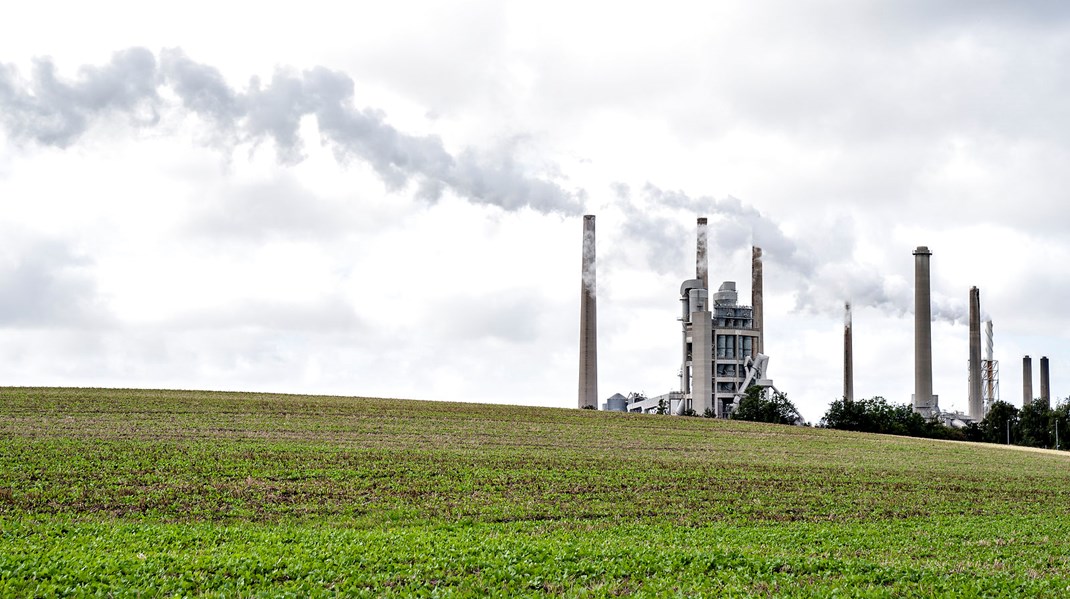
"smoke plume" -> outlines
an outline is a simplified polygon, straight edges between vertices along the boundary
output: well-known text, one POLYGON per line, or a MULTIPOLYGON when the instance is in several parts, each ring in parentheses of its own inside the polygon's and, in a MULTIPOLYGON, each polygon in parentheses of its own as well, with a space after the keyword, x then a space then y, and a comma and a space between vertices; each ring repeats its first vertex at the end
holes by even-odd
POLYGON ((585 227, 583 232, 582 249, 582 284, 587 293, 593 296, 597 296, 596 275, 596 243, 595 232, 593 228, 587 228, 585 220, 585 227))
MULTIPOLYGON (((678 191, 667 191, 647 183, 635 199, 625 184, 612 185, 625 219, 623 226, 625 239, 644 248, 642 259, 658 273, 677 272, 690 248, 683 240, 694 239, 694 233, 686 224, 695 216, 709 216, 708 246, 723 255, 746 249, 751 245, 762 247, 767 262, 775 266, 779 280, 788 280, 795 289, 795 310, 832 316, 841 312, 847 299, 853 307, 873 307, 891 315, 905 316, 913 312, 913 283, 896 276, 883 274, 876 268, 856 262, 852 257, 854 240, 850 238, 841 239, 836 230, 850 228, 838 223, 822 235, 832 241, 815 248, 787 234, 777 222, 736 198, 692 197, 678 191)), ((966 307, 962 301, 934 295, 932 299, 932 316, 934 320, 952 323, 965 322, 966 307)), ((716 265, 711 265, 711 274, 717 270, 716 265)))
POLYGON ((172 108, 160 91, 166 87, 178 98, 181 109, 196 115, 211 126, 210 142, 229 149, 240 143, 258 144, 271 139, 283 164, 295 164, 303 159, 300 119, 314 115, 324 142, 331 145, 339 161, 357 159, 370 165, 389 189, 400 189, 414 182, 422 199, 435 202, 447 190, 474 203, 493 205, 510 211, 528 207, 545 213, 578 214, 582 209, 582 191, 568 191, 553 181, 530 176, 509 152, 482 153, 470 148, 451 155, 438 137, 406 135, 387 123, 381 111, 356 108, 353 79, 343 73, 318 66, 298 73, 280 69, 265 83, 254 77, 243 90, 230 87, 217 68, 193 61, 179 49, 162 50, 159 61, 147 48, 132 48, 117 52, 106 66, 82 66, 74 82, 59 79, 50 59, 36 59, 29 80, 22 80, 13 66, 0 65, 0 122, 11 137, 64 148, 76 142, 96 120, 119 117, 140 128, 157 125, 162 108, 172 108))

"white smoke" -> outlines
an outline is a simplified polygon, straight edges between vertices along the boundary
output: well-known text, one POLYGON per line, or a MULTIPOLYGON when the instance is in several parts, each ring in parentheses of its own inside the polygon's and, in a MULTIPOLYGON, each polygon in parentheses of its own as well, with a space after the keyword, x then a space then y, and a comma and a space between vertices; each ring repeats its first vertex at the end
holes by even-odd
POLYGON ((494 205, 510 211, 529 207, 544 213, 577 214, 582 210, 582 190, 567 191, 553 181, 530 176, 509 152, 482 153, 470 148, 453 156, 438 137, 406 135, 385 122, 382 112, 355 107, 354 81, 343 73, 318 66, 299 73, 279 69, 266 84, 254 77, 242 91, 229 86, 216 68, 192 61, 180 49, 163 50, 159 62, 147 48, 132 48, 116 53, 108 65, 80 67, 76 81, 60 81, 50 59, 36 59, 30 79, 24 81, 13 66, 0 65, 0 122, 11 137, 63 148, 73 144, 98 119, 114 116, 124 117, 137 127, 154 127, 165 102, 159 90, 167 87, 179 100, 181 108, 212 124, 211 143, 230 148, 239 143, 274 142, 280 162, 293 165, 303 159, 300 123, 303 116, 315 116, 324 142, 331 144, 339 160, 358 159, 370 165, 388 188, 399 189, 415 181, 420 198, 435 202, 446 189, 474 203, 494 205))
MULTIPOLYGON (((905 316, 913 313, 914 299, 913 281, 894 275, 887 275, 871 265, 860 264, 852 258, 854 240, 842 233, 843 225, 835 222, 825 236, 827 247, 814 248, 786 233, 779 224, 753 207, 736 198, 691 197, 680 191, 666 191, 650 184, 643 187, 641 197, 633 199, 627 185, 615 184, 613 188, 625 217, 624 234, 628 241, 644 248, 642 256, 648 266, 660 273, 676 272, 691 247, 686 241, 694 237, 687 224, 695 216, 709 216, 708 245, 716 248, 721 255, 744 251, 751 245, 761 247, 767 262, 774 266, 777 277, 790 280, 795 289, 795 310, 835 316, 843 309, 845 298, 850 298, 852 305, 875 308, 892 315, 905 316)), ((966 303, 933 293, 931 311, 934 320, 952 323, 966 322, 966 303)))
POLYGON ((699 279, 708 279, 708 224, 702 224, 697 226, 697 244, 701 251, 696 253, 696 277, 699 279))
POLYGON ((582 249, 582 283, 586 291, 592 296, 597 296, 596 265, 596 242, 594 229, 589 229, 585 226, 583 234, 582 249))

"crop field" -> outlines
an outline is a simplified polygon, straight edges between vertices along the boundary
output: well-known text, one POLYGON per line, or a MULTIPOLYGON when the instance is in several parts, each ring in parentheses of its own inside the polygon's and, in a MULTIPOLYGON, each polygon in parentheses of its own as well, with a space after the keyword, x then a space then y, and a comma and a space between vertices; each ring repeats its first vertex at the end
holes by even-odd
POLYGON ((731 421, 539 408, 356 398, 174 391, 0 388, 0 596, 505 596, 1070 596, 1070 454, 731 421))

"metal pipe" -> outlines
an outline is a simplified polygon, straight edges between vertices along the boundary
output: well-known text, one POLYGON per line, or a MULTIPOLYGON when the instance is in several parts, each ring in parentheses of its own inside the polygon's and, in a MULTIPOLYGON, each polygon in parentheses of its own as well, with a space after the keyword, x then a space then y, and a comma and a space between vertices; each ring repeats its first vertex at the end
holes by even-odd
POLYGON ((931 253, 927 247, 919 245, 913 253, 915 257, 915 389, 913 405, 915 411, 927 418, 933 416, 932 377, 931 309, 930 296, 930 259, 931 253))
POLYGON ((595 237, 595 215, 585 215, 583 221, 583 230, 581 276, 580 338, 578 408, 597 409, 598 401, 597 376, 597 331, 595 237))
POLYGON ((685 395, 690 394, 690 379, 689 364, 690 358, 688 350, 688 325, 690 321, 689 299, 686 294, 681 297, 682 309, 681 323, 682 325, 681 350, 681 392, 685 395))

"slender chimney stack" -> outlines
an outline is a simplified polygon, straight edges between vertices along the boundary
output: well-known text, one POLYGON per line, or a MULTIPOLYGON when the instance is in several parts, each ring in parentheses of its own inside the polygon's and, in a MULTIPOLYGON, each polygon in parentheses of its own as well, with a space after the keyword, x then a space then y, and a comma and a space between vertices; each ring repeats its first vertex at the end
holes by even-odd
POLYGON ((1023 407, 1031 405, 1033 400, 1032 381, 1032 368, 1030 356, 1026 355, 1023 359, 1023 407))
POLYGON ((969 294, 969 382, 968 415, 974 420, 979 422, 984 416, 984 411, 982 393, 981 366, 981 338, 979 288, 971 287, 969 294))
POLYGON ((915 257, 915 391, 913 401, 914 410, 927 418, 933 416, 932 377, 931 313, 930 294, 930 259, 931 253, 927 247, 920 246, 912 253, 915 257))
POLYGON ((852 332, 852 320, 851 305, 848 301, 845 305, 844 348, 844 402, 847 404, 853 403, 853 355, 852 332))
POLYGON ((595 236, 595 215, 585 215, 583 221, 581 285, 580 330, 578 408, 597 408, 598 400, 597 377, 597 334, 595 236))
POLYGON ((1047 357, 1041 357, 1040 362, 1040 397, 1044 404, 1050 406, 1050 391, 1049 368, 1049 361, 1047 357))
POLYGON ((755 353, 765 353, 764 341, 763 302, 763 277, 762 248, 756 246, 752 246, 752 291, 753 327, 758 331, 757 343, 758 347, 754 349, 755 353))
MULTIPOLYGON (((994 352, 994 342, 993 321, 990 319, 985 322, 986 330, 986 345, 985 349, 986 353, 986 374, 985 378, 986 388, 986 396, 990 404, 995 401, 995 375, 994 352)), ((987 410, 990 406, 989 404, 985 409, 987 410)))
POLYGON ((704 288, 709 290, 708 263, 708 228, 707 224, 708 220, 706 217, 698 217, 697 222, 696 268, 696 279, 701 280, 704 288))

